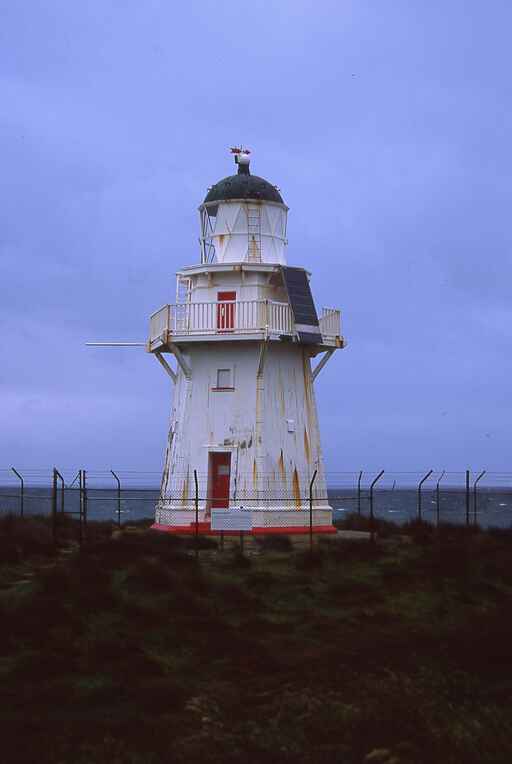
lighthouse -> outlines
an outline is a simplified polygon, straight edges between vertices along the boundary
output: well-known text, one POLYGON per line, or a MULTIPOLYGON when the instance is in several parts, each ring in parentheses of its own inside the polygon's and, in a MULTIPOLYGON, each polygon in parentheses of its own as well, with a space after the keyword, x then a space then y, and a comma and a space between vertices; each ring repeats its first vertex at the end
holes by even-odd
POLYGON ((328 498, 315 395, 315 380, 335 351, 344 346, 338 309, 326 307, 318 314, 311 292, 309 271, 287 262, 287 207, 278 187, 251 172, 250 151, 234 147, 235 173, 210 186, 199 209, 200 233, 200 263, 184 266, 177 274, 175 303, 165 305, 151 316, 147 350, 154 354, 174 383, 167 447, 154 529, 180 534, 195 532, 197 516, 200 533, 216 533, 212 518, 222 509, 229 516, 242 512, 250 518, 248 528, 252 534, 309 532, 311 497, 313 532, 334 532, 328 498))

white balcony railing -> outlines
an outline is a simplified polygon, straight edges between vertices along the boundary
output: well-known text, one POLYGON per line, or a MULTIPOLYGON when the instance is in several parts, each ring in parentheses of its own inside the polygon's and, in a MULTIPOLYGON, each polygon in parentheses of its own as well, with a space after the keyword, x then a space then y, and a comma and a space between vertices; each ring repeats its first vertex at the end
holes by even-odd
POLYGON ((322 308, 322 314, 319 320, 319 326, 322 336, 332 338, 341 336, 341 317, 340 310, 332 308, 322 308))
MULTIPOLYGON (((163 341, 166 334, 183 335, 250 334, 266 331, 275 334, 292 336, 294 332, 294 320, 290 304, 264 300, 248 300, 250 301, 194 302, 182 304, 166 305, 152 315, 150 321, 150 342, 163 341)), ((340 311, 333 309, 324 309, 319 321, 321 334, 333 338, 340 335, 340 311)))

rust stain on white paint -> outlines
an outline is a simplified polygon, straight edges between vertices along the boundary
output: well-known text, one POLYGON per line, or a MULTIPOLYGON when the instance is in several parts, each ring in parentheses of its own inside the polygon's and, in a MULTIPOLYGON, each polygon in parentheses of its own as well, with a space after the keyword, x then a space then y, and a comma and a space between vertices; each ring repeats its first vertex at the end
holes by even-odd
POLYGON ((304 448, 306 459, 309 465, 311 461, 311 456, 309 440, 306 427, 304 427, 304 448))
POLYGON ((294 468, 292 480, 293 491, 293 495, 296 507, 300 509, 301 507, 301 502, 300 483, 298 474, 296 468, 294 468))

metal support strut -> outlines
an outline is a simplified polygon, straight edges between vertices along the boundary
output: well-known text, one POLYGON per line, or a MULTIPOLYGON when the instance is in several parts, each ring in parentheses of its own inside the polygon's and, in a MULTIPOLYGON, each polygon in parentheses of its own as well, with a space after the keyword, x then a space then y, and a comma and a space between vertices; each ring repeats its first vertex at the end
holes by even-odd
POLYGON ((314 381, 318 375, 330 359, 335 352, 335 348, 326 351, 319 362, 312 371, 312 380, 314 381))
POLYGON ((191 379, 191 370, 186 361, 181 351, 175 343, 169 343, 169 347, 175 356, 177 361, 185 376, 188 380, 191 379))
POLYGON ((173 383, 176 384, 177 379, 177 375, 175 371, 171 367, 163 356, 159 351, 155 351, 154 354, 156 358, 170 377, 173 383))

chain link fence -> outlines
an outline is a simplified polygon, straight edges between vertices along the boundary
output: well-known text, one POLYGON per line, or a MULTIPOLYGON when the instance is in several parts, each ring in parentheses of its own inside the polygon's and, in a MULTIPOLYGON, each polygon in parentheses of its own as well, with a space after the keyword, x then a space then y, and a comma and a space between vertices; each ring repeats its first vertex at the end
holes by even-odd
MULTIPOLYGON (((310 487, 311 475, 298 475, 295 483, 287 484, 272 475, 260 476, 255 488, 252 476, 232 481, 229 490, 229 507, 249 510, 272 509, 275 516, 281 515, 283 524, 297 525, 297 513, 303 513, 307 525, 310 499, 315 513, 324 513, 329 523, 331 507, 335 523, 350 513, 383 518, 400 524, 415 518, 431 523, 448 522, 487 526, 510 527, 512 520, 512 473, 478 470, 458 471, 430 470, 413 472, 360 470, 362 471, 329 472, 310 487)), ((196 496, 202 520, 223 501, 208 484, 208 475, 197 472, 197 497, 193 473, 172 476, 172 490, 160 493, 160 472, 128 470, 50 469, 26 469, 15 467, 0 469, 0 515, 13 514, 18 516, 64 514, 83 520, 107 521, 120 525, 157 517, 159 512, 195 512, 196 496)))

